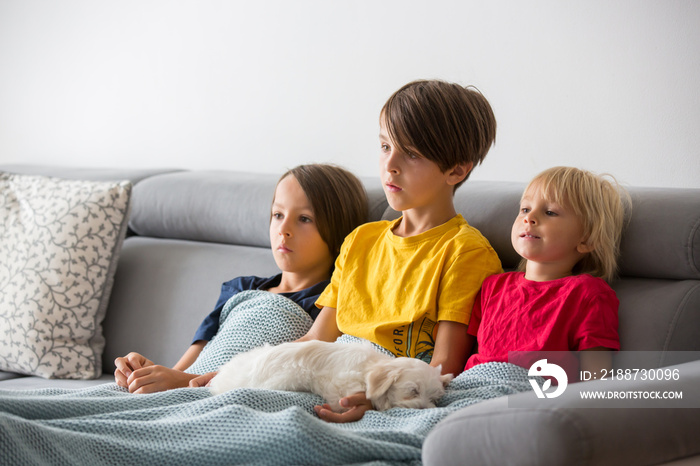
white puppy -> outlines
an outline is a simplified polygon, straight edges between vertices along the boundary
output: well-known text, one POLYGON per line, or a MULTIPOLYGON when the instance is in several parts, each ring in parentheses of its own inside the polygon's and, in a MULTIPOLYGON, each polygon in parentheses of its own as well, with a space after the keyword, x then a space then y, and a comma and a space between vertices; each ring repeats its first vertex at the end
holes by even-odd
POLYGON ((221 368, 211 383, 211 390, 215 394, 242 387, 294 391, 308 391, 322 396, 335 412, 343 412, 338 400, 356 392, 366 392, 366 396, 377 410, 385 410, 394 407, 417 408, 430 408, 445 393, 444 387, 453 379, 452 375, 441 375, 440 367, 433 367, 420 360, 406 357, 396 358, 375 351, 370 343, 332 343, 316 341, 286 343, 275 346, 266 345, 235 356, 221 368))

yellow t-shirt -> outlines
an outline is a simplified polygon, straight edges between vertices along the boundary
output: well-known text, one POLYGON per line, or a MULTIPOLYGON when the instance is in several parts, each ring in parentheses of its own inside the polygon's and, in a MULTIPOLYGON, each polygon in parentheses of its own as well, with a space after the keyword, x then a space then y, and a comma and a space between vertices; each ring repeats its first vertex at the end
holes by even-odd
POLYGON ((487 276, 502 272, 500 260, 486 239, 478 230, 470 226, 460 214, 444 224, 412 237, 400 237, 393 234, 393 229, 401 219, 368 223, 357 228, 345 239, 330 283, 316 302, 317 307, 335 307, 338 328, 341 332, 375 342, 398 356, 406 356, 429 360, 432 356, 438 322, 444 320, 468 324, 475 296, 487 276))

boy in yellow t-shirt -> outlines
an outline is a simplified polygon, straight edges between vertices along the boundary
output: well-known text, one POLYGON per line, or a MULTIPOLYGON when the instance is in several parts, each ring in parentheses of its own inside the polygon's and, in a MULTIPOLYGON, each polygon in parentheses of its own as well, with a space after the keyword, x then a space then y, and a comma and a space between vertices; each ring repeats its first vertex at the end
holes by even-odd
POLYGON ((462 325, 468 322, 475 296, 485 277, 501 271, 500 263, 485 238, 475 229, 469 226, 458 214, 445 223, 414 236, 402 237, 393 233, 403 220, 370 223, 357 229, 346 238, 331 283, 316 302, 336 310, 336 320, 339 331, 375 342, 398 356, 408 356, 431 362, 433 355, 440 322, 454 322, 462 325), (352 255, 351 251, 363 251, 352 255))
MULTIPOLYGON (((467 326, 475 296, 485 277, 502 271, 499 259, 485 238, 456 213, 453 201, 454 192, 467 178, 474 165, 482 161, 495 140, 496 122, 488 101, 475 89, 441 81, 432 80, 411 82, 393 93, 380 112, 380 174, 389 206, 403 214, 398 220, 375 222, 358 227, 344 242, 330 283, 315 304, 322 310, 308 333, 299 340, 333 341, 343 333, 370 340, 401 356, 418 357, 442 368, 442 372, 457 374, 463 369, 467 356, 467 326)), ((361 393, 344 399, 344 405, 352 409, 341 415, 319 406, 316 411, 323 419, 342 422, 359 419, 371 406, 361 393)))

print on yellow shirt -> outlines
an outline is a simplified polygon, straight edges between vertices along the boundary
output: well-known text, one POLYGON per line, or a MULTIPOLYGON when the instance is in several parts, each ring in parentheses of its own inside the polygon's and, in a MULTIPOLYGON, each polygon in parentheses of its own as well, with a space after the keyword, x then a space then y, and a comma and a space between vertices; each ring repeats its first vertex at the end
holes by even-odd
POLYGON ((404 356, 415 357, 430 363, 435 345, 434 332, 436 328, 436 323, 424 316, 423 318, 415 322, 393 329, 393 352, 398 356, 404 356))

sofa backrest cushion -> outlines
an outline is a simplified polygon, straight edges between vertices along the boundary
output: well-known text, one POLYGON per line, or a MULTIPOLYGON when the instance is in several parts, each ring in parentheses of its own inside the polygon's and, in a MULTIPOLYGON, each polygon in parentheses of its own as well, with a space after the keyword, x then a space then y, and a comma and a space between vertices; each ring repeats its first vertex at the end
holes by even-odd
POLYGON ((180 171, 181 169, 166 168, 162 169, 134 168, 105 168, 40 165, 10 164, 4 164, 0 166, 0 171, 4 171, 12 173, 31 175, 39 175, 74 180, 107 181, 119 181, 128 180, 134 185, 144 179, 155 175, 180 171))
POLYGON ((134 199, 130 224, 131 229, 139 235, 164 238, 269 247, 269 211, 274 190, 278 177, 274 175, 250 174, 246 173, 197 171, 168 174, 149 178, 141 182, 134 190, 134 199))
POLYGON ((700 279, 700 189, 643 188, 635 187, 628 190, 632 199, 632 214, 621 243, 621 253, 620 274, 624 276, 677 279, 700 279))
MULTIPOLYGON (((167 174, 148 178, 135 186, 133 207, 130 226, 138 235, 156 237, 264 247, 269 247, 269 214, 275 187, 280 175, 272 174, 255 174, 240 172, 227 172, 198 171, 167 174)), ((364 179, 369 200, 370 220, 379 220, 387 205, 379 183, 372 179, 364 179)))

